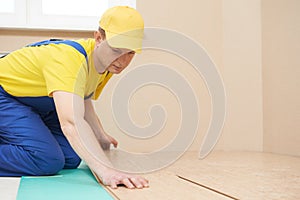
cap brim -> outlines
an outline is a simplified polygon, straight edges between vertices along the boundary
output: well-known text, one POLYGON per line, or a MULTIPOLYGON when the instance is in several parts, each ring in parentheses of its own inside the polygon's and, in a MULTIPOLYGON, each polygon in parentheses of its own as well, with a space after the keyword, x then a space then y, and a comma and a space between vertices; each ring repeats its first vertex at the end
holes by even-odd
POLYGON ((118 34, 107 31, 106 32, 106 37, 108 44, 112 47, 116 48, 120 48, 129 49, 136 52, 137 53, 141 53, 142 47, 143 36, 140 31, 134 30, 135 31, 131 31, 125 34, 118 34))

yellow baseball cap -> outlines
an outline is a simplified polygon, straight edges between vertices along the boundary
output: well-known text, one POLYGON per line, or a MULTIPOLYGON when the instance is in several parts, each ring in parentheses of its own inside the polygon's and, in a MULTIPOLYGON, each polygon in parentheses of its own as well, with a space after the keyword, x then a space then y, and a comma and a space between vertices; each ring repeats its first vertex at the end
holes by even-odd
POLYGON ((114 6, 116 7, 109 8, 102 16, 99 22, 100 27, 105 30, 106 35, 106 39, 109 45, 116 48, 124 48, 132 50, 136 52, 136 53, 140 53, 142 48, 142 42, 144 34, 144 21, 141 15, 138 11, 133 8, 126 6, 114 6))

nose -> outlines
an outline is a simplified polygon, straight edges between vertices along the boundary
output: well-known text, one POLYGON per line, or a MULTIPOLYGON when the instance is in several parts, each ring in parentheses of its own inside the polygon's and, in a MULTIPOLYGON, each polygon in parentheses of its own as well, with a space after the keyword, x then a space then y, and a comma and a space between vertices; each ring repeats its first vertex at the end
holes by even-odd
POLYGON ((127 66, 128 66, 131 61, 133 57, 133 54, 131 53, 126 53, 124 54, 117 59, 117 63, 118 61, 121 65, 122 66, 126 67, 127 66))

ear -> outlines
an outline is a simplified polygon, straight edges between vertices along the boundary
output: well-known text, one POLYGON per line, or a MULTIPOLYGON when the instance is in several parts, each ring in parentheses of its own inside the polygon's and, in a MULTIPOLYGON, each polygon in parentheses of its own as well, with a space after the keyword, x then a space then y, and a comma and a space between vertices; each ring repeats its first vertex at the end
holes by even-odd
POLYGON ((97 44, 101 42, 103 39, 101 36, 101 33, 99 31, 95 31, 94 34, 94 38, 97 44))

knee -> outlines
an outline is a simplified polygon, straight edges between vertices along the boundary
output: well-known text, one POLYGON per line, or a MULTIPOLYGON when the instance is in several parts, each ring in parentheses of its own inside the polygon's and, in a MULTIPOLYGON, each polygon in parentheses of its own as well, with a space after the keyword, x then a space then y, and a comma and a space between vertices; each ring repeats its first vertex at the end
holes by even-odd
POLYGON ((59 153, 53 154, 53 152, 50 154, 52 155, 42 154, 35 158, 36 162, 35 161, 37 170, 34 174, 35 175, 41 176, 44 175, 53 175, 62 170, 65 164, 65 159, 63 154, 59 153))
POLYGON ((53 175, 57 173, 61 170, 63 169, 65 161, 61 159, 52 159, 50 160, 45 161, 45 163, 44 163, 39 166, 39 170, 41 174, 38 175, 53 175))
POLYGON ((64 167, 66 169, 74 169, 78 167, 81 162, 81 160, 79 156, 75 155, 71 156, 73 157, 66 158, 65 164, 64 167))

